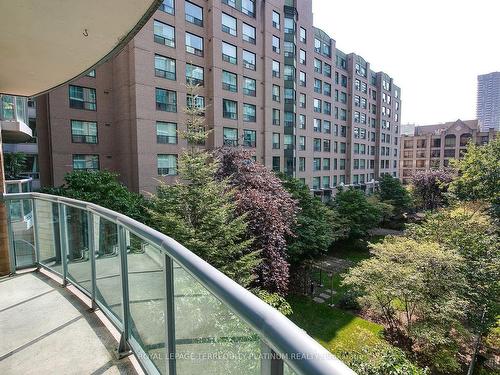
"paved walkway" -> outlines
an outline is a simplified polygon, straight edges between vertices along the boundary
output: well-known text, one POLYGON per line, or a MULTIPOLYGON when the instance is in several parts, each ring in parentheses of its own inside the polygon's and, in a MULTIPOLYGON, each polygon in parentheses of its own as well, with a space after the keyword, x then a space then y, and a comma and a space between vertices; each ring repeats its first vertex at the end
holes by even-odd
POLYGON ((117 342, 96 314, 88 311, 88 306, 67 289, 62 287, 43 273, 30 272, 0 280, 0 374, 91 374, 95 375, 106 374, 137 374, 129 358, 118 360, 116 356, 117 342))

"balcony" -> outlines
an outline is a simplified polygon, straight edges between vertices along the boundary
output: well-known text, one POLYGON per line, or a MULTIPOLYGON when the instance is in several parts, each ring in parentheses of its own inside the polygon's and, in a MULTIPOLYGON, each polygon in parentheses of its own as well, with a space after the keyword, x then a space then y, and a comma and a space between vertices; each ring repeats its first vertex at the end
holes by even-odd
POLYGON ((15 363, 17 371, 24 372, 36 365, 38 371, 48 368, 55 373, 69 372, 94 373, 97 369, 130 366, 129 359, 115 360, 109 344, 114 342, 102 324, 96 324, 97 315, 103 318, 120 339, 115 342, 120 359, 132 354, 147 374, 224 374, 249 373, 258 374, 355 374, 320 345, 281 314, 169 237, 125 216, 90 203, 38 193, 4 194, 9 213, 16 204, 33 209, 28 225, 14 226, 16 219, 11 214, 8 224, 10 246, 11 272, 27 267, 37 267, 40 273, 27 273, 1 281, 0 328, 3 333, 0 357, 0 371, 4 373, 15 363), (57 279, 65 288, 57 288, 52 278, 57 279), (84 302, 91 306, 91 310, 85 307, 84 302))
POLYGON ((5 143, 18 143, 30 141, 33 133, 27 124, 27 98, 8 95, 0 95, 0 127, 2 134, 2 141, 5 143))

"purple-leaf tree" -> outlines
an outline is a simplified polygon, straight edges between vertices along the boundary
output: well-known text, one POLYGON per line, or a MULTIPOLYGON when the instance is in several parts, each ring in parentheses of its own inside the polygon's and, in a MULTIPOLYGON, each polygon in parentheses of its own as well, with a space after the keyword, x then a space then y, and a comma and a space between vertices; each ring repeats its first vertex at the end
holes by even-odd
POLYGON ((253 161, 249 151, 235 148, 222 148, 216 152, 219 168, 216 175, 219 180, 227 180, 236 191, 237 209, 240 214, 245 214, 248 222, 248 236, 254 238, 252 248, 261 252, 262 261, 258 267, 256 285, 270 292, 284 295, 288 292, 289 274, 289 264, 286 258, 286 237, 293 235, 291 229, 295 224, 298 208, 296 202, 282 185, 281 180, 263 165, 253 161))
POLYGON ((440 169, 438 170, 430 170, 418 171, 412 175, 411 181, 412 183, 412 192, 417 204, 420 208, 433 210, 445 204, 446 204, 446 194, 449 185, 453 179, 453 174, 451 170, 440 169))

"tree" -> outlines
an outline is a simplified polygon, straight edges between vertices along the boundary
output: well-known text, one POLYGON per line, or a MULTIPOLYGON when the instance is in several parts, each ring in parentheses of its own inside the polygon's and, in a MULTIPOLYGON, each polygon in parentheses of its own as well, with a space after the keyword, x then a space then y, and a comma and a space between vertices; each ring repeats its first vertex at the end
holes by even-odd
POLYGON ((412 205, 412 201, 411 196, 406 188, 402 185, 400 180, 391 176, 390 174, 383 174, 379 180, 379 190, 377 195, 381 201, 389 204, 393 207, 394 219, 399 220, 403 217, 401 216, 410 209, 412 205))
POLYGON ((216 156, 218 164, 217 177, 219 181, 228 181, 229 185, 235 189, 235 197, 238 213, 246 216, 248 223, 248 236, 254 238, 251 248, 255 251, 260 251, 262 261, 257 269, 258 277, 255 284, 271 293, 277 293, 283 297, 288 292, 289 272, 289 265, 287 261, 286 246, 287 236, 292 236, 292 229, 296 221, 297 206, 295 201, 284 188, 279 178, 262 164, 253 161, 250 152, 245 150, 227 147, 218 150, 216 156))
POLYGON ((149 218, 146 208, 146 200, 142 195, 129 191, 127 187, 120 183, 118 179, 118 174, 108 171, 74 171, 64 176, 64 185, 54 188, 42 188, 41 192, 69 197, 70 198, 91 202, 123 214, 141 222, 147 223, 149 218))
MULTIPOLYGON (((214 177, 219 165, 212 155, 201 146, 206 140, 209 133, 205 127, 203 115, 204 108, 195 106, 184 109, 187 117, 185 131, 180 132, 180 136, 188 142, 188 149, 180 155, 178 163, 178 181, 173 185, 162 184, 158 189, 157 194, 152 197, 150 211, 152 218, 152 227, 170 236, 245 287, 251 286, 255 278, 255 269, 259 264, 259 252, 252 248, 253 239, 247 237, 247 215, 238 213, 236 190, 232 189, 225 178, 217 181, 214 177)), ((188 86, 188 94, 193 96, 193 103, 196 103, 196 88, 188 86)))
POLYGON ((15 179, 19 177, 19 175, 23 170, 26 164, 27 156, 25 153, 19 152, 15 152, 11 153, 4 153, 4 166, 6 178, 7 177, 11 179, 15 179))
POLYGON ((472 143, 469 144, 463 159, 454 161, 453 166, 457 169, 458 177, 451 183, 450 190, 460 199, 466 201, 474 201, 481 200, 487 202, 493 207, 496 217, 500 219, 500 137, 497 137, 484 146, 478 146, 472 143))
POLYGON ((447 203, 446 193, 449 185, 453 178, 451 171, 447 170, 427 170, 423 171, 419 171, 413 174, 411 178, 412 184, 412 192, 417 206, 426 210, 428 209, 433 210, 447 203))
POLYGON ((350 189, 339 191, 336 195, 334 200, 329 203, 338 214, 347 221, 347 226, 349 229, 348 237, 355 238, 361 238, 366 236, 368 230, 377 226, 383 218, 384 210, 388 208, 386 206, 382 207, 379 205, 368 201, 364 192, 360 190, 350 188, 350 189))
POLYGON ((485 214, 469 208, 464 205, 457 207, 440 211, 427 217, 422 224, 409 227, 407 232, 410 237, 420 241, 431 241, 438 242, 447 250, 460 254, 463 260, 461 264, 461 272, 466 281, 466 286, 459 290, 462 298, 467 301, 467 325, 473 334, 477 334, 477 347, 481 342, 497 324, 497 318, 500 314, 499 306, 500 286, 500 246, 498 233, 490 218, 485 214))
POLYGON ((358 300, 362 306, 369 309, 384 322, 395 337, 404 340, 406 349, 418 352, 423 361, 431 364, 440 371, 458 368, 458 364, 455 358, 456 344, 452 331, 461 327, 461 320, 467 307, 466 303, 461 297, 459 290, 464 287, 465 283, 461 270, 462 257, 455 252, 444 249, 434 242, 420 242, 404 237, 388 237, 382 243, 372 245, 373 257, 363 261, 349 271, 343 282, 362 295, 358 300))
POLYGON ((299 264, 305 260, 315 258, 327 252, 333 242, 345 237, 348 232, 347 221, 343 218, 335 211, 327 206, 318 198, 312 195, 306 185, 296 178, 290 178, 281 173, 280 177, 285 188, 298 203, 300 209, 297 216, 297 222, 292 231, 294 235, 288 237, 288 244, 287 248, 288 254, 292 263, 299 264))

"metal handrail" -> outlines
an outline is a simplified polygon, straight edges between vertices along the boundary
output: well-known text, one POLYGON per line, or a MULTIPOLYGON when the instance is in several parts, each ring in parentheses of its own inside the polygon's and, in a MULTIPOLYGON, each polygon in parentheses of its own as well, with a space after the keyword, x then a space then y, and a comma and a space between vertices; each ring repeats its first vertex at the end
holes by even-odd
POLYGON ((131 231, 160 248, 195 279, 239 317, 249 325, 258 334, 262 341, 278 354, 289 367, 299 374, 318 375, 351 375, 355 373, 296 325, 275 309, 247 290, 180 244, 173 239, 143 224, 124 215, 92 203, 59 196, 31 192, 27 193, 3 194, 3 200, 35 199, 48 202, 62 204, 91 212, 131 231))

